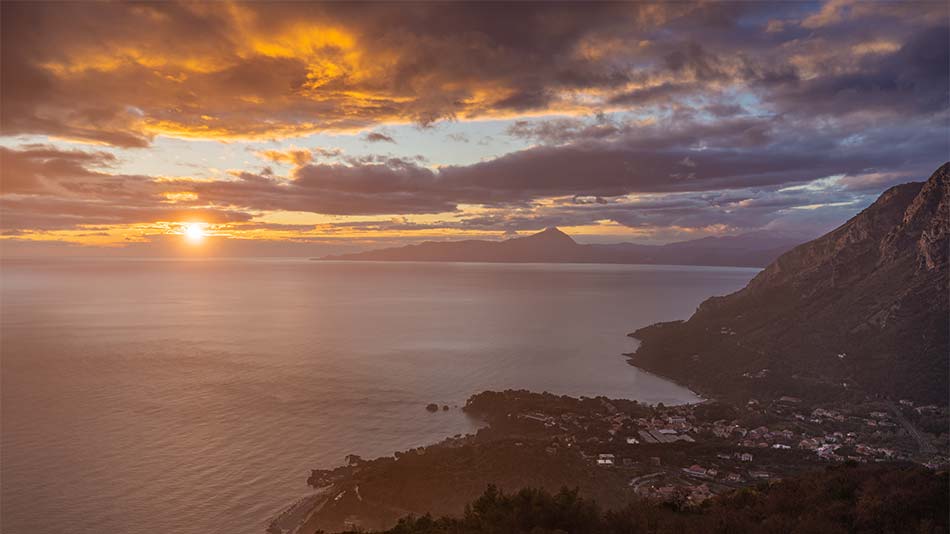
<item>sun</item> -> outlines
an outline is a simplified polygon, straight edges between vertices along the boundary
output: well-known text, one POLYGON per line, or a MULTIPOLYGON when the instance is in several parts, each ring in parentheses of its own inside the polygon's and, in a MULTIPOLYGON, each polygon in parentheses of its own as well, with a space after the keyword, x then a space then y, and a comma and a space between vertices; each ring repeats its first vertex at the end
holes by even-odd
POLYGON ((184 235, 186 240, 193 244, 197 244, 204 240, 206 235, 203 223, 189 223, 184 226, 184 235))

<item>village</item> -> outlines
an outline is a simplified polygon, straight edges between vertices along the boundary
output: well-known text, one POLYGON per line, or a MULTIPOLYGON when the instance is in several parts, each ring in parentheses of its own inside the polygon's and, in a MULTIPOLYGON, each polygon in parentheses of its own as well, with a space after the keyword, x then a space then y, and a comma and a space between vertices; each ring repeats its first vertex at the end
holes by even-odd
MULTIPOLYGON (((550 456, 575 451, 598 468, 621 471, 629 475, 629 486, 638 496, 689 505, 697 504, 714 495, 752 484, 779 480, 802 470, 840 462, 916 462, 934 470, 947 467, 947 434, 934 436, 918 429, 914 422, 930 422, 930 427, 946 429, 947 409, 931 405, 917 407, 909 399, 896 402, 869 399, 861 403, 835 406, 811 404, 787 395, 771 401, 751 400, 741 407, 713 402, 675 406, 648 406, 629 401, 614 401, 603 398, 576 400, 573 407, 564 397, 511 391, 502 393, 511 412, 485 414, 497 428, 537 438, 542 433, 550 441, 543 451, 550 456)), ((481 411, 478 395, 469 402, 468 411, 481 411)))
MULTIPOLYGON (((565 396, 521 390, 486 391, 470 397, 461 410, 484 425, 473 434, 455 435, 438 443, 400 451, 391 456, 367 460, 348 454, 344 465, 329 469, 313 469, 307 483, 318 490, 313 503, 292 509, 288 516, 307 515, 307 528, 368 528, 388 524, 416 509, 447 513, 461 508, 490 483, 509 490, 525 487, 576 488, 608 507, 618 507, 637 498, 668 503, 676 509, 699 506, 712 497, 744 488, 766 485, 832 466, 885 463, 923 466, 937 472, 948 467, 948 408, 868 397, 856 402, 818 403, 784 395, 740 404, 709 400, 699 403, 669 406, 644 404, 633 400, 565 396)), ((458 408, 421 410, 425 417, 442 417, 458 408)))

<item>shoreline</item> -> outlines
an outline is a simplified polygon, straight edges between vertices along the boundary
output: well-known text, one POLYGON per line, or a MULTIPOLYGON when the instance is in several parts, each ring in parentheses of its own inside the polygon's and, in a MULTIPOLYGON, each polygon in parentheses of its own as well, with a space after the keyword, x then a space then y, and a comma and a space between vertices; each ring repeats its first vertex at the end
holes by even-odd
POLYGON ((630 354, 623 354, 627 359, 626 363, 641 372, 648 375, 663 379, 689 391, 693 395, 700 399, 699 401, 674 404, 671 406, 697 405, 718 401, 714 396, 705 394, 697 391, 690 385, 682 383, 670 376, 657 372, 648 370, 633 363, 630 354))
POLYGON ((299 534, 321 528, 329 532, 357 529, 384 530, 406 515, 456 516, 490 484, 505 492, 527 487, 547 488, 572 487, 609 509, 623 506, 633 498, 662 500, 685 491, 697 504, 712 496, 759 484, 764 480, 772 482, 837 463, 914 462, 933 469, 947 463, 938 456, 924 458, 916 452, 916 445, 896 434, 882 444, 874 431, 889 422, 876 415, 880 402, 869 399, 858 405, 834 406, 791 398, 754 406, 706 399, 702 402, 659 407, 628 399, 615 399, 602 396, 582 398, 523 390, 485 391, 470 397, 462 410, 488 424, 476 433, 447 438, 432 444, 365 461, 358 457, 332 470, 314 470, 309 483, 323 486, 323 495, 336 497, 298 501, 277 526, 291 526, 289 530, 270 530, 274 534, 299 534), (648 485, 630 484, 644 476, 662 478, 648 485))
MULTIPOLYGON (((315 516, 320 513, 331 499, 331 490, 337 487, 335 481, 316 489, 313 493, 304 496, 291 504, 268 522, 268 532, 287 534, 297 534, 305 527, 312 527, 315 516)), ((450 448, 471 445, 477 440, 480 431, 492 428, 493 417, 485 413, 470 413, 466 410, 467 404, 458 408, 468 416, 482 423, 475 432, 446 437, 433 443, 427 443, 406 452, 396 451, 389 455, 377 457, 367 461, 360 460, 358 464, 342 464, 326 469, 313 469, 308 483, 317 472, 329 475, 340 470, 358 470, 360 464, 395 458, 419 450, 450 448)), ((697 406, 708 403, 713 400, 701 394, 669 377, 642 368, 632 363, 631 358, 632 353, 620 353, 627 359, 626 363, 642 373, 662 379, 686 390, 699 400, 667 404, 660 402, 648 403, 630 397, 610 399, 638 403, 653 409, 660 405, 675 407, 697 406)), ((583 395, 566 395, 560 395, 573 400, 611 398, 600 395, 591 397, 583 395)), ((494 390, 485 390, 470 394, 469 399, 492 392, 494 390)))
POLYGON ((645 341, 636 335, 639 331, 669 322, 654 323, 626 334, 627 337, 636 341, 637 345, 636 349, 631 352, 622 353, 622 357, 626 358, 626 363, 641 372, 667 381, 685 389, 701 400, 693 403, 681 403, 677 405, 694 404, 702 404, 710 402, 723 400, 711 393, 705 393, 696 390, 694 385, 686 384, 679 379, 658 371, 649 370, 635 363, 634 360, 645 341))
POLYGON ((685 389, 701 400, 697 402, 680 403, 676 405, 695 404, 701 404, 718 400, 712 395, 702 393, 695 390, 693 386, 681 382, 677 379, 660 372, 652 371, 644 368, 638 365, 634 362, 634 358, 642 345, 643 341, 632 333, 628 333, 627 337, 636 340, 638 344, 637 348, 632 352, 622 353, 622 357, 626 358, 626 363, 641 372, 648 375, 663 379, 685 389))
POLYGON ((267 522, 266 532, 276 532, 288 534, 298 534, 299 530, 311 519, 313 515, 320 511, 329 499, 329 492, 332 486, 327 486, 316 489, 308 495, 303 496, 279 512, 267 522))

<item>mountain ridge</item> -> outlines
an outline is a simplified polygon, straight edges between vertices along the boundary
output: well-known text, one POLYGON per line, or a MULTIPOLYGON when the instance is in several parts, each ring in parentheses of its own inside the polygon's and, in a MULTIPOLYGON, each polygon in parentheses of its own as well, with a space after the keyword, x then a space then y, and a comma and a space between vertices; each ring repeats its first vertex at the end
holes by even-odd
POLYGON ((763 267, 782 253, 801 242, 801 238, 770 232, 754 232, 735 236, 709 237, 660 245, 650 245, 626 242, 610 244, 581 244, 556 227, 550 227, 540 232, 501 241, 472 240, 450 241, 428 241, 417 244, 348 254, 325 256, 319 260, 377 261, 427 261, 524 262, 700 265, 750 267, 763 267))
POLYGON ((948 298, 947 272, 950 225, 950 164, 943 164, 926 183, 903 184, 886 190, 872 205, 830 233, 788 251, 759 273, 746 287, 730 295, 711 298, 703 302, 688 321, 653 325, 631 334, 643 342, 631 362, 715 395, 766 396, 771 393, 835 395, 851 388, 905 398, 946 402, 948 395, 948 298))

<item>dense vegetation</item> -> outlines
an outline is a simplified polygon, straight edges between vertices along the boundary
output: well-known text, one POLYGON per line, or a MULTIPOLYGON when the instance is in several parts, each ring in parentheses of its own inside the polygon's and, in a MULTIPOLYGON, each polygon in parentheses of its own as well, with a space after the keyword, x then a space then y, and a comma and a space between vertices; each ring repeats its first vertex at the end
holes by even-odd
POLYGON ((508 495, 491 485, 459 518, 407 517, 402 519, 388 534, 627 534, 704 532, 711 533, 758 532, 771 534, 788 533, 948 533, 948 477, 946 473, 936 475, 917 467, 843 465, 769 485, 740 490, 708 501, 698 508, 636 500, 617 511, 603 511, 594 501, 580 497, 576 490, 563 489, 555 495, 539 489, 526 489, 508 495))

